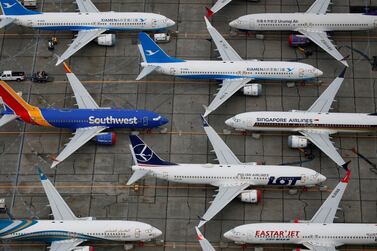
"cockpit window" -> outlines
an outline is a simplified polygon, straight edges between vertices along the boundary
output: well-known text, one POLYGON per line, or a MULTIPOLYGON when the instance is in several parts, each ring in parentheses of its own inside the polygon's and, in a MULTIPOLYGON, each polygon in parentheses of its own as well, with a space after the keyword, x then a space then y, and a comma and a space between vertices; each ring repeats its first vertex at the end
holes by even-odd
POLYGON ((233 121, 237 123, 241 122, 241 120, 235 117, 233 117, 233 121))
POLYGON ((153 121, 159 121, 161 118, 161 116, 157 116, 159 117, 153 118, 153 121))

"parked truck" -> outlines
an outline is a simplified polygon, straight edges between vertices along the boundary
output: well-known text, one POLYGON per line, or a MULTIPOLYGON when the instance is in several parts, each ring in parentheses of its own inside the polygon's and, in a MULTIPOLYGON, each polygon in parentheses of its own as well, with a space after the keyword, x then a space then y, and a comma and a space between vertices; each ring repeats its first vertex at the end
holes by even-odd
POLYGON ((24 81, 25 79, 25 72, 15 72, 8 70, 7 71, 3 71, 0 76, 0 80, 7 81, 24 81))

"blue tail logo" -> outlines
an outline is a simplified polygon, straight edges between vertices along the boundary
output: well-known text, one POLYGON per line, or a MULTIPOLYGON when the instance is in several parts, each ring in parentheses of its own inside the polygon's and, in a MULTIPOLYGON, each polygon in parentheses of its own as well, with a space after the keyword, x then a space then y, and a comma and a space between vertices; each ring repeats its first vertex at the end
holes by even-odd
POLYGON ((41 14, 41 12, 33 11, 30 10, 25 8, 21 3, 16 0, 0 0, 2 10, 4 15, 30 15, 41 14))
POLYGON ((169 56, 151 39, 148 34, 144 33, 145 32, 140 32, 139 35, 139 39, 141 47, 141 52, 143 55, 144 60, 148 63, 173 63, 184 62, 184 60, 174 58, 169 56))
POLYGON ((166 161, 161 158, 147 145, 137 136, 135 135, 129 135, 132 147, 137 163, 141 165, 152 165, 156 166, 169 165, 177 165, 177 164, 166 161))

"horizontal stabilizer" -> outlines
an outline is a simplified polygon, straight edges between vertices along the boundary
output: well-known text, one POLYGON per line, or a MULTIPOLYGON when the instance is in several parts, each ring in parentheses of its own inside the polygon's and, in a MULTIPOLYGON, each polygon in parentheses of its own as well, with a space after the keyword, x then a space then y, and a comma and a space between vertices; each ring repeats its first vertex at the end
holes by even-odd
POLYGON ((131 185, 138 181, 138 180, 142 178, 146 175, 148 174, 149 170, 136 170, 132 175, 130 179, 128 180, 127 185, 131 185))
POLYGON ((141 71, 139 75, 136 79, 136 80, 140 80, 142 79, 154 71, 159 67, 157 66, 148 66, 144 67, 142 71, 141 71))
POLYGON ((1 127, 18 118, 18 116, 17 115, 9 114, 5 114, 7 115, 3 115, 0 120, 0 127, 1 127))
POLYGON ((3 28, 8 25, 12 23, 16 19, 8 17, 4 17, 0 19, 1 20, 0 23, 0 28, 3 28))

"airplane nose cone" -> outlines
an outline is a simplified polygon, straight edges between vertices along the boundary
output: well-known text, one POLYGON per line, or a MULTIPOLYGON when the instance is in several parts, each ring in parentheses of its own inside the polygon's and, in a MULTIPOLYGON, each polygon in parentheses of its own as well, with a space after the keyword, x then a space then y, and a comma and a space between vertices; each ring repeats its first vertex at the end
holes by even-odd
POLYGON ((315 77, 319 77, 323 75, 323 72, 321 70, 317 69, 315 71, 315 77))
POLYGON ((158 230, 160 229, 154 228, 153 230, 153 234, 154 238, 158 237, 162 235, 162 231, 158 230))
POLYGON ((233 28, 237 28, 237 24, 236 26, 237 20, 234 20, 230 22, 229 25, 229 26, 233 28))
POLYGON ((231 229, 229 232, 228 230, 225 234, 224 232, 224 236, 227 240, 228 239, 232 240, 232 236, 233 236, 231 232, 231 229))
POLYGON ((162 116, 160 122, 161 125, 164 125, 168 123, 169 121, 167 118, 162 116))
POLYGON ((232 127, 234 126, 234 122, 232 118, 231 118, 227 120, 226 119, 225 123, 227 126, 232 127))
POLYGON ((320 183, 321 183, 327 180, 327 179, 324 175, 320 174, 319 173, 318 180, 320 183))
POLYGON ((168 18, 167 23, 168 27, 174 26, 176 24, 173 20, 169 19, 168 18))

